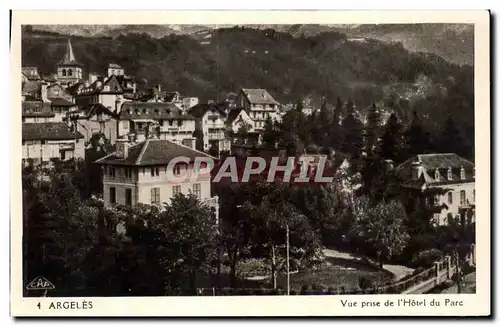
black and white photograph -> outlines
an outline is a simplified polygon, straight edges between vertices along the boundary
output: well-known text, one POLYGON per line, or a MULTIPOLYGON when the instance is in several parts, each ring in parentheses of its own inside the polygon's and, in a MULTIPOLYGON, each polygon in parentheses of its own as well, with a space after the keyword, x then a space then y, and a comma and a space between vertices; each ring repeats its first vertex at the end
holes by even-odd
MULTIPOLYGON (((20 52, 21 103, 13 112, 19 116, 19 157, 22 210, 17 218, 22 224, 22 290, 22 298, 200 297, 325 296, 337 297, 341 308, 366 295, 410 295, 394 302, 397 310, 426 300, 412 294, 429 294, 429 301, 451 294, 478 294, 477 283, 483 274, 476 274, 478 229, 476 224, 489 223, 490 215, 476 215, 476 196, 490 196, 476 185, 476 165, 479 149, 476 129, 490 126, 477 124, 478 109, 488 113, 489 107, 477 108, 475 80, 475 27, 474 23, 286 24, 237 24, 228 24, 21 24, 20 52)), ((50 309, 92 309, 92 301, 68 303, 64 301, 42 303, 50 309)), ((458 315, 462 303, 442 300, 441 306, 456 305, 458 315)))

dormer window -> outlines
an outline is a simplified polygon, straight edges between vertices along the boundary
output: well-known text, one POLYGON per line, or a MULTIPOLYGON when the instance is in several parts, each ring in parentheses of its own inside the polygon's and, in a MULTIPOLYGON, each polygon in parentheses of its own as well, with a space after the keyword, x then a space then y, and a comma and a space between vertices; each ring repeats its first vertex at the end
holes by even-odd
POLYGON ((463 166, 462 165, 460 172, 460 176, 462 180, 465 180, 465 170, 463 166))
POLYGON ((435 178, 436 181, 439 181, 440 180, 440 176, 439 169, 436 169, 434 178, 435 178))
POLYGON ((452 179, 452 171, 451 167, 449 167, 447 173, 447 178, 450 182, 452 179))

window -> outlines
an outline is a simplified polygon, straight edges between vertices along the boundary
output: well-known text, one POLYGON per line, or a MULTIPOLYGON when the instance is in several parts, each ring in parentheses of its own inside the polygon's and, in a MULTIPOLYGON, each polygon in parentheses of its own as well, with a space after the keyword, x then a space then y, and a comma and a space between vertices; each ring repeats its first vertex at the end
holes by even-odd
POLYGON ((126 168, 125 171, 125 176, 128 178, 132 178, 132 171, 134 171, 130 168, 126 168))
POLYGON ((68 76, 72 76, 72 69, 68 69, 68 76))
POLYGON ((110 203, 114 204, 115 202, 116 204, 116 188, 114 187, 110 187, 109 190, 110 194, 109 192, 109 197, 110 199, 109 198, 110 203))
POLYGON ((201 184, 193 184, 193 193, 196 197, 200 199, 201 197, 201 184))
POLYGON ((64 69, 62 69, 62 76, 66 76, 66 70, 64 69))
POLYGON ((448 169, 447 174, 447 178, 448 180, 452 180, 452 171, 451 167, 449 168, 448 169))
POLYGON ((181 166, 180 164, 176 164, 174 167, 174 175, 180 175, 181 171, 181 166))
POLYGON ((440 177, 439 171, 437 168, 435 172, 435 177, 434 177, 436 181, 439 181, 440 177))
POLYGON ((465 178, 465 170, 462 165, 460 172, 460 176, 463 181, 465 178))
POLYGON ((177 126, 180 127, 182 126, 182 120, 178 120, 177 122, 177 126))
POLYGON ((171 120, 169 120, 169 126, 173 126, 173 121, 171 120))
POLYGON ((159 176, 159 168, 151 168, 151 175, 152 177, 157 176, 159 176))
POLYGON ((160 188, 152 188, 151 191, 151 204, 156 205, 160 204, 160 188))
POLYGON ((453 194, 454 193, 450 192, 448 194, 448 204, 451 204, 449 205, 453 204, 453 194))
POLYGON ((460 205, 463 206, 466 204, 466 194, 465 190, 461 190, 460 193, 460 205))
POLYGON ((177 186, 173 186, 173 196, 177 196, 176 195, 181 193, 181 186, 179 185, 177 186))
POLYGON ((114 167, 111 167, 109 170, 109 176, 111 177, 115 177, 116 172, 114 167))
POLYGON ((125 191, 125 199, 126 205, 132 205, 132 190, 128 188, 125 191))

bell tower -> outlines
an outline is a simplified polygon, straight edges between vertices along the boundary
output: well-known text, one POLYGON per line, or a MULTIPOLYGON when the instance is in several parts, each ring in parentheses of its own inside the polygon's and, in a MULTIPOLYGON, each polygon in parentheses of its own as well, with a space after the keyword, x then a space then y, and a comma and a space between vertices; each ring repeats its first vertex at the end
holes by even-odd
POLYGON ((57 78, 59 82, 65 83, 69 83, 73 84, 82 81, 83 77, 83 65, 75 59, 70 37, 66 46, 66 50, 65 54, 63 58, 57 65, 57 78))

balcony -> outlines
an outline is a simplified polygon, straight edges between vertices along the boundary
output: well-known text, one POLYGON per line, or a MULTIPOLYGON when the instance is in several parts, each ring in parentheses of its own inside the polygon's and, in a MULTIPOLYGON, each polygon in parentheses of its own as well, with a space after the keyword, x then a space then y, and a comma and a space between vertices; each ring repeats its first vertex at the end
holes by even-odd
POLYGON ((194 132, 194 128, 191 128, 183 126, 161 126, 160 129, 160 133, 192 133, 194 132))
POLYGON ((59 150, 64 151, 71 151, 75 149, 75 144, 73 143, 69 143, 71 144, 59 144, 59 150))

